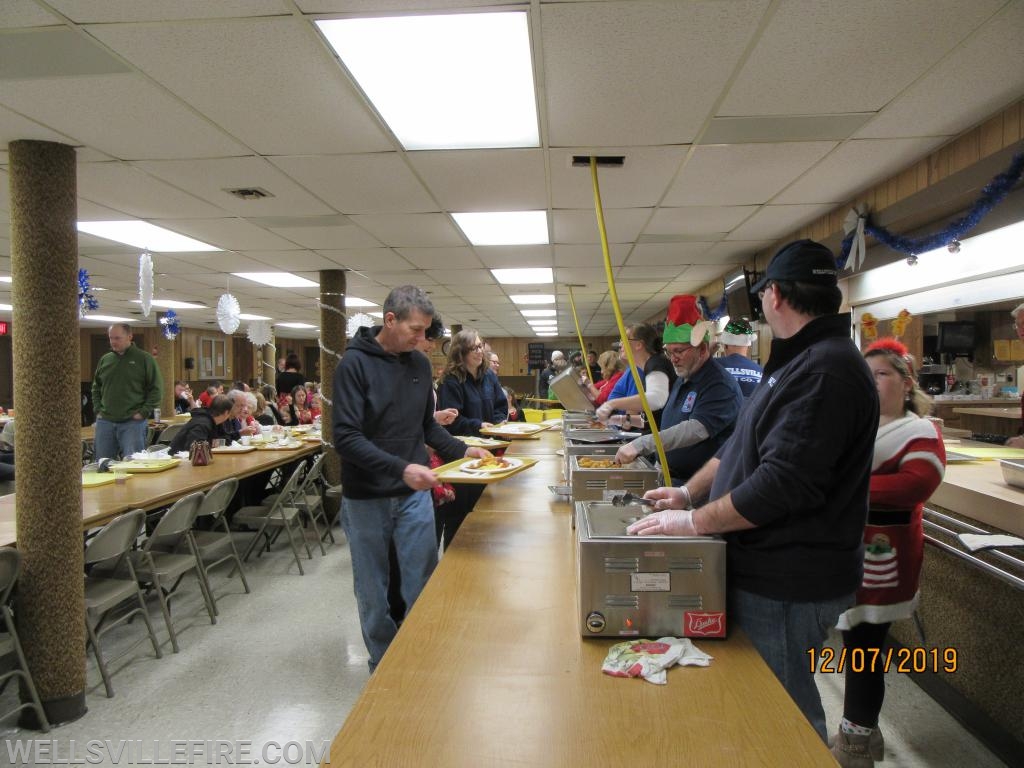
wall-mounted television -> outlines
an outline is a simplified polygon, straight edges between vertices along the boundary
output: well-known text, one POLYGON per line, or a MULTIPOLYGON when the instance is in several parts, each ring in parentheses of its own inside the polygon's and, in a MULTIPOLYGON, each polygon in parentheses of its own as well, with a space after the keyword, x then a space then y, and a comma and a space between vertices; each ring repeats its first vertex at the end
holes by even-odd
POLYGON ((964 355, 973 356, 977 341, 976 323, 972 321, 947 321, 938 323, 938 330, 936 348, 936 352, 954 355, 964 355))
POLYGON ((740 318, 745 317, 751 320, 763 320, 763 315, 761 303, 757 295, 750 293, 750 287, 759 279, 759 275, 744 268, 740 271, 726 276, 724 280, 727 309, 730 318, 740 318))

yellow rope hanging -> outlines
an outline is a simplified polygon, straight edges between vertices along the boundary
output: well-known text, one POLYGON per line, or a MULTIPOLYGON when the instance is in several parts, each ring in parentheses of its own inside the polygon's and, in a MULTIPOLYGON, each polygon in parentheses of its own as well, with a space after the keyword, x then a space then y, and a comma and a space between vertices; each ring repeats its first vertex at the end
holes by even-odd
POLYGON ((609 292, 622 344, 627 353, 630 371, 637 389, 645 415, 650 426, 661 468, 664 483, 671 483, 666 455, 659 431, 645 393, 627 336, 615 285, 598 180, 596 157, 590 156, 590 166, 596 213, 609 292))
POLYGON ((580 345, 584 371, 589 382, 593 385, 593 379, 586 358, 586 349, 582 333, 578 319, 574 301, 573 286, 568 286, 569 292, 570 303, 576 330, 580 345))

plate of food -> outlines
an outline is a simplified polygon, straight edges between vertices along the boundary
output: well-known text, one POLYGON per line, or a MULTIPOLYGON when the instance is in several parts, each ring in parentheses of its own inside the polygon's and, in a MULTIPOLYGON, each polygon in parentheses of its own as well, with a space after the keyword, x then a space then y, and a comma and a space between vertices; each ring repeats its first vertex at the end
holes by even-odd
POLYGON ((484 459, 474 459, 466 462, 460 467, 460 471, 467 471, 483 473, 502 473, 518 467, 522 465, 522 461, 518 459, 492 456, 484 459))
POLYGON ((472 447, 495 448, 509 446, 510 442, 491 438, 462 435, 464 436, 454 436, 459 440, 472 447))

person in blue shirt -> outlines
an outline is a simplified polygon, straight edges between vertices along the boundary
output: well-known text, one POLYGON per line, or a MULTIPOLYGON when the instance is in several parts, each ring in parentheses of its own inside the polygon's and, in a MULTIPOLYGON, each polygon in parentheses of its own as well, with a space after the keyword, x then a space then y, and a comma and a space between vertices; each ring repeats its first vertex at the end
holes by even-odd
MULTIPOLYGON (((737 382, 711 358, 711 323, 702 318, 695 296, 678 295, 672 298, 663 335, 664 345, 677 377, 662 411, 659 427, 673 485, 681 485, 712 457, 731 435, 744 399, 737 382)), ((626 465, 640 455, 652 454, 655 450, 653 435, 645 435, 621 447, 615 458, 626 465)))
POLYGON ((763 371, 762 367, 750 359, 750 350, 755 335, 746 317, 729 321, 719 339, 723 347, 724 355, 716 359, 718 363, 736 379, 745 398, 749 398, 761 380, 763 371))
MULTIPOLYGON (((639 377, 655 421, 660 421, 660 413, 668 398, 669 392, 675 381, 676 375, 671 364, 663 353, 662 340, 655 329, 647 324, 638 324, 627 327, 627 342, 630 346, 634 361, 640 373, 639 377)), ((606 402, 597 409, 596 417, 603 422, 607 422, 615 411, 623 411, 629 414, 642 414, 642 403, 632 375, 628 368, 628 358, 624 348, 619 353, 628 370, 615 385, 606 402)))

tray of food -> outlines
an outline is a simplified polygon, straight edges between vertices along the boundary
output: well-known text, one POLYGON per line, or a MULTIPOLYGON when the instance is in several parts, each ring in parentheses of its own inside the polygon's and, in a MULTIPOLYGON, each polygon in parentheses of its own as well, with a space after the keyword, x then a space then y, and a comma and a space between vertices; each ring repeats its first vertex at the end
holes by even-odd
POLYGON ((280 450, 295 450, 303 447, 303 442, 296 440, 290 440, 284 443, 276 441, 270 442, 271 441, 264 442, 256 446, 257 450, 265 451, 280 450))
POLYGON ((89 471, 82 473, 82 484, 83 488, 89 488, 102 486, 115 483, 120 478, 125 479, 129 476, 125 474, 118 475, 110 472, 102 473, 89 471))
POLYGON ((460 483, 488 484, 505 479, 525 470, 537 463, 538 459, 523 457, 491 457, 486 459, 470 458, 465 458, 443 465, 435 470, 435 473, 442 482, 460 483))
POLYGON ((232 444, 212 448, 210 452, 217 454, 232 454, 247 453, 256 450, 256 446, 251 444, 245 445, 238 442, 230 443, 232 444))
POLYGON ((511 443, 507 441, 491 438, 472 436, 454 436, 459 440, 471 447, 480 447, 490 449, 508 447, 511 443))
POLYGON ((480 431, 481 435, 501 438, 518 439, 531 439, 536 438, 537 434, 549 428, 543 424, 537 423, 513 422, 508 422, 483 428, 480 431))
POLYGON ((112 472, 143 473, 159 473, 174 468, 181 464, 181 459, 175 458, 159 458, 157 459, 134 459, 111 464, 109 468, 112 472))

